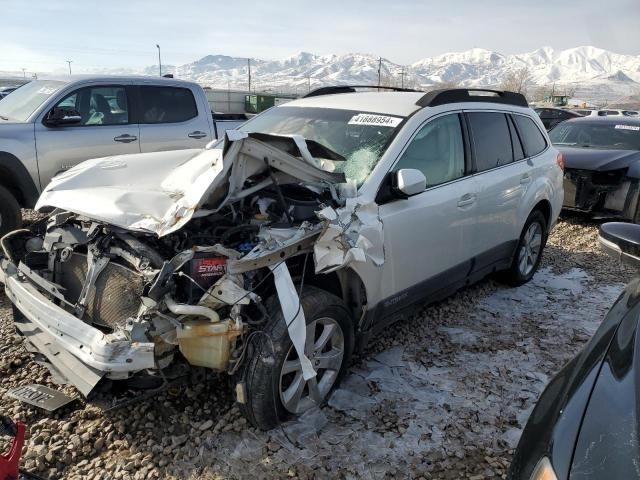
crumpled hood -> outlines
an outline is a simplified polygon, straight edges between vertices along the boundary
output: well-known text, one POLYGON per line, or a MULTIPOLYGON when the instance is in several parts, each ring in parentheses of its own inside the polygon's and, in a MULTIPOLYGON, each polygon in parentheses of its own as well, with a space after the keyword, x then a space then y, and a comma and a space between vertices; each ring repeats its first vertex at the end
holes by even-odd
POLYGON ((564 156, 566 168, 601 171, 614 170, 628 167, 633 163, 640 160, 640 152, 631 150, 611 150, 592 148, 571 147, 560 145, 554 145, 564 156))
POLYGON ((181 218, 190 217, 210 184, 222 169, 222 151, 218 149, 205 150, 191 149, 164 152, 123 155, 88 160, 55 177, 44 190, 36 205, 37 210, 45 206, 52 206, 83 215, 93 219, 131 230, 155 232, 161 235, 174 230, 181 218))
MULTIPOLYGON (((36 205, 37 210, 46 206, 56 207, 129 230, 152 233, 163 236, 179 229, 188 222, 205 199, 215 199, 216 208, 241 197, 244 181, 250 176, 266 170, 265 158, 269 158, 271 167, 287 174, 287 178, 305 182, 341 183, 345 181, 344 175, 320 169, 306 147, 305 139, 263 134, 248 134, 236 131, 227 131, 224 148, 197 149, 124 155, 88 160, 55 177, 44 190, 36 205)), ((312 152, 323 149, 314 142, 308 142, 312 152)))

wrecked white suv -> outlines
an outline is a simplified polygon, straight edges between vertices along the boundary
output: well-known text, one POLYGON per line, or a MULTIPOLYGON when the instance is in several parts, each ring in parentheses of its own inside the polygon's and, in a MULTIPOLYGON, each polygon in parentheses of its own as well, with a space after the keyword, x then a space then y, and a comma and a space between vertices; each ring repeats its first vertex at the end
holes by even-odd
POLYGON ((528 281, 536 270, 549 231, 562 207, 562 158, 550 144, 543 125, 521 95, 508 92, 449 90, 429 92, 367 92, 329 94, 333 89, 268 110, 204 149, 118 156, 89 160, 54 178, 40 198, 36 208, 55 207, 48 218, 3 237, 0 279, 15 307, 15 326, 63 378, 88 397, 99 383, 123 381, 140 386, 163 384, 195 365, 233 374, 236 396, 243 412, 254 425, 267 429, 288 416, 323 403, 347 367, 354 348, 361 347, 409 305, 419 301, 435 301, 496 271, 514 286, 528 281))

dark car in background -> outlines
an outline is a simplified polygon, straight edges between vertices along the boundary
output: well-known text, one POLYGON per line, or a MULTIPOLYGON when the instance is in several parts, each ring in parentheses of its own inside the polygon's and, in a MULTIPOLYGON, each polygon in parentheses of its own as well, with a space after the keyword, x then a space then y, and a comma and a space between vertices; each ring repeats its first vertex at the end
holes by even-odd
MULTIPOLYGON (((640 478, 640 448, 638 428, 640 409, 640 329, 638 325, 640 317, 640 278, 635 278, 617 300, 586 347, 553 378, 541 396, 528 421, 514 455, 509 475, 510 480, 627 480, 640 478)), ((600 231, 600 243, 604 249, 624 262, 640 268, 640 225, 613 222, 602 225, 600 231)))
POLYGON ((640 177, 640 119, 619 116, 617 117, 585 117, 569 120, 556 127, 549 133, 551 141, 563 155, 565 163, 563 208, 588 213, 597 218, 617 218, 640 223, 640 212, 638 208, 640 177))
POLYGON ((572 118, 576 118, 581 116, 580 114, 575 112, 558 108, 535 108, 534 110, 540 117, 547 131, 551 130, 553 128, 560 123, 564 121, 572 118))

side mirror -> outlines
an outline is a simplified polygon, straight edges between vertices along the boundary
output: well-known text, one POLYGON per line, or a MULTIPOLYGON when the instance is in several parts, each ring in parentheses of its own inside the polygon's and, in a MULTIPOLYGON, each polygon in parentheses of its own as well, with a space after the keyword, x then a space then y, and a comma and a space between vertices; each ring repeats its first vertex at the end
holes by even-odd
POLYGON ((601 225, 599 232, 599 242, 604 251, 626 264, 635 267, 640 268, 640 225, 618 222, 609 222, 601 225))
POLYGON ((45 122, 48 125, 52 126, 69 125, 76 124, 80 123, 82 119, 81 114, 74 109, 70 107, 54 107, 47 115, 45 122))
POLYGON ((399 198, 406 198, 422 192, 425 190, 427 182, 425 175, 420 170, 414 169, 401 169, 393 173, 392 180, 392 190, 399 198))

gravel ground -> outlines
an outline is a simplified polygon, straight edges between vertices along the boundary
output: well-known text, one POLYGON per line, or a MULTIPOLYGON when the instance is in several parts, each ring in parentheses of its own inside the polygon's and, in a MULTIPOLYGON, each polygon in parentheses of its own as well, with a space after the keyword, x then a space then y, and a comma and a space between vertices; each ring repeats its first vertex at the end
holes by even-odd
MULTIPOLYGON (((211 375, 128 408, 106 413, 80 399, 51 415, 5 396, 5 391, 20 384, 39 383, 55 388, 46 369, 33 362, 11 324, 11 309, 7 298, 0 294, 0 413, 27 421, 29 435, 23 454, 23 466, 51 479, 236 478, 414 478, 475 479, 504 478, 512 452, 526 419, 546 383, 588 340, 632 273, 601 253, 597 245, 597 224, 571 217, 560 222, 550 237, 541 269, 530 284, 511 290, 489 279, 433 307, 419 307, 373 342, 361 358, 356 358, 347 378, 324 407, 267 434, 248 427, 232 401, 226 376, 211 375)), ((66 393, 75 394, 73 387, 64 387, 66 393)))

